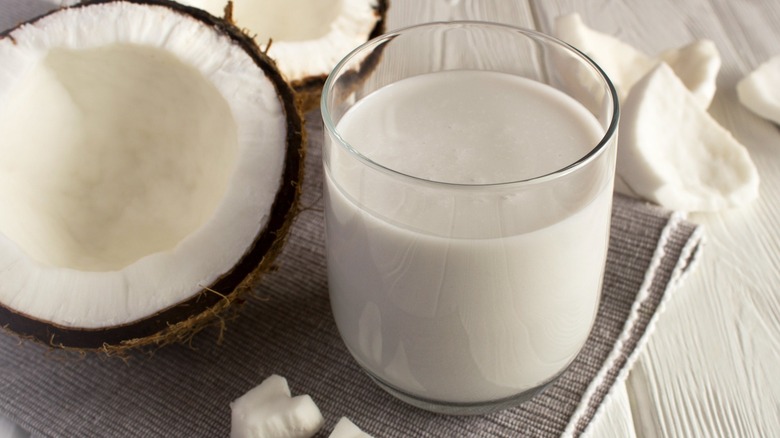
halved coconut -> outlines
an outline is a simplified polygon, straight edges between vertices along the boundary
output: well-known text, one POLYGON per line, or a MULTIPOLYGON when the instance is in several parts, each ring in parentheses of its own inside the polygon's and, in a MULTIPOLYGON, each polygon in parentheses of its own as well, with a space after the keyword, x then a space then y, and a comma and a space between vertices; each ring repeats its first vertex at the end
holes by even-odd
POLYGON ((165 0, 102 0, 59 10, 0 34, 0 198, 0 326, 55 346, 85 349, 113 349, 167 342, 190 335, 252 285, 252 279, 267 269, 282 244, 297 200, 304 144, 301 119, 292 92, 270 59, 239 29, 200 10, 165 0))
POLYGON ((203 9, 217 16, 225 14, 227 18, 253 36, 267 54, 276 61, 279 68, 299 95, 303 111, 307 111, 317 106, 323 85, 327 76, 339 61, 356 47, 385 31, 385 18, 389 0, 233 0, 231 7, 225 8, 229 0, 179 0, 184 3, 203 9))

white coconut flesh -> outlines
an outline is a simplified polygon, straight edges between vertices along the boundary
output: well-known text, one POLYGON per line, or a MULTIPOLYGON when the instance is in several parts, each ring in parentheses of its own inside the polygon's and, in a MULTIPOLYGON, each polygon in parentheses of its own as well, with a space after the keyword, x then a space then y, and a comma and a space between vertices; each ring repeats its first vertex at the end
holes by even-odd
POLYGON ((162 6, 127 4, 117 2, 66 9, 18 28, 0 41, 0 217, 0 304, 24 315, 64 327, 99 328, 132 323, 189 298, 232 269, 268 221, 274 199, 282 181, 288 124, 274 85, 243 49, 201 22, 162 6))
MULTIPOLYGON (((367 41, 380 18, 377 12, 379 0, 234 0, 233 19, 236 25, 247 30, 265 50, 269 40, 273 40, 266 53, 276 61, 279 68, 289 81, 297 81, 313 76, 327 75, 341 59, 358 46, 367 41)), ((216 16, 222 16, 227 0, 185 0, 182 2, 203 9, 216 16)))

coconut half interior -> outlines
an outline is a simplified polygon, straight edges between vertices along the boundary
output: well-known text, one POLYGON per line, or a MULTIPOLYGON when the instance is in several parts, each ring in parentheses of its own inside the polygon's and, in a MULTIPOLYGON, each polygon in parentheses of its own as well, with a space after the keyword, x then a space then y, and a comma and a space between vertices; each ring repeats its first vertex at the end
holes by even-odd
MULTIPOLYGON (((233 18, 237 26, 247 29, 264 50, 270 38, 273 42, 266 53, 277 62, 279 68, 290 81, 298 81, 313 76, 327 75, 341 59, 358 46, 367 41, 380 18, 378 11, 379 0, 234 0, 233 18)), ((227 0, 183 0, 184 3, 203 9, 216 16, 222 16, 227 0)))
POLYGON ((11 93, 0 114, 0 132, 3 132, 0 195, 0 230, 32 258, 43 265, 89 271, 117 271, 147 255, 170 250, 212 217, 225 191, 237 154, 237 129, 225 99, 198 71, 159 49, 127 44, 83 50, 55 49, 46 54, 11 93))
MULTIPOLYGON (((240 25, 259 33, 253 36, 260 42, 266 43, 271 38, 280 42, 296 42, 319 39, 327 35, 332 31, 332 27, 337 25, 336 20, 342 12, 345 0, 286 0, 281 4, 276 0, 257 0, 253 1, 235 0, 233 14, 241 20, 240 25)), ((219 8, 218 12, 222 12, 226 2, 217 0, 207 0, 209 9, 219 8)))
POLYGON ((27 316, 65 327, 98 328, 129 324, 187 299, 230 270, 244 254, 267 222, 275 196, 282 182, 287 128, 285 113, 272 83, 244 50, 201 22, 162 6, 108 3, 63 10, 16 29, 0 42, 0 172, 0 304, 27 316))

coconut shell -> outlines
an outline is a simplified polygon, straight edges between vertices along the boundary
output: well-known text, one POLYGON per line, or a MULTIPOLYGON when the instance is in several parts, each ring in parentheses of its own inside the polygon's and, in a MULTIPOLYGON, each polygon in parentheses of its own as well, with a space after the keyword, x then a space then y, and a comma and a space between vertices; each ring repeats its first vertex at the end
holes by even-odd
MULTIPOLYGON (((108 353, 117 353, 132 348, 164 345, 188 340, 201 329, 222 321, 221 317, 249 292, 263 274, 271 270, 274 259, 281 250, 297 208, 302 180, 306 138, 300 109, 294 91, 284 79, 271 59, 261 51, 255 42, 238 28, 224 19, 217 18, 201 10, 166 0, 92 0, 71 7, 86 8, 98 4, 122 2, 166 7, 178 13, 187 15, 226 36, 245 51, 274 85, 287 118, 286 150, 282 175, 283 181, 275 197, 267 223, 235 266, 210 285, 196 293, 188 299, 143 319, 124 325, 94 329, 88 329, 60 326, 18 312, 0 303, 0 326, 22 337, 39 341, 56 348, 102 351, 108 353)), ((32 23, 45 16, 57 14, 56 10, 27 22, 32 23)), ((0 38, 6 38, 13 29, 0 33, 0 38)))
MULTIPOLYGON (((327 80, 328 74, 317 76, 312 76, 297 80, 292 81, 291 84, 298 97, 300 107, 304 113, 309 111, 319 106, 321 95, 325 81, 327 80)), ((379 0, 374 10, 378 18, 375 26, 369 36, 367 41, 386 33, 386 18, 389 5, 388 0, 379 0)), ((375 60, 371 62, 375 63, 375 60)))

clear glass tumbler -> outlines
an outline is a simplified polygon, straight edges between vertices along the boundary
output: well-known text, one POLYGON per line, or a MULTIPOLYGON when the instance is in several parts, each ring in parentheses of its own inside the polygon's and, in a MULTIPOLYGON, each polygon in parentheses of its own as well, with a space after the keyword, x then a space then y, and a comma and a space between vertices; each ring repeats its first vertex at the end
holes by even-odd
POLYGON ((429 23, 389 33, 356 49, 337 66, 324 85, 321 107, 326 132, 323 149, 328 279, 333 314, 343 340, 356 361, 382 388, 408 403, 437 413, 480 414, 522 403, 564 372, 584 346, 596 316, 608 245, 619 113, 615 90, 603 71, 582 53, 555 39, 534 31, 495 24, 472 22, 429 23))

